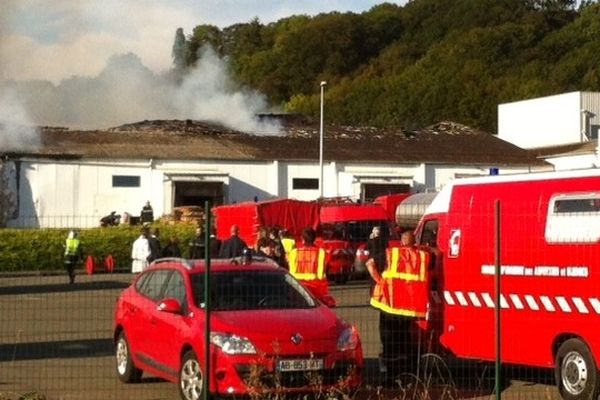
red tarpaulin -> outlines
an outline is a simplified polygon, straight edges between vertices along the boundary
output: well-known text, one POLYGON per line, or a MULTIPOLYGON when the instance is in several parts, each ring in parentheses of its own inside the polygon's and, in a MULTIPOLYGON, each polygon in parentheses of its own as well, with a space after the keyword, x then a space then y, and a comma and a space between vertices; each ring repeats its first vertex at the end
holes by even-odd
POLYGON ((212 209, 216 219, 217 237, 222 240, 227 239, 230 235, 230 225, 237 224, 240 228, 240 236, 248 246, 253 246, 256 242, 258 230, 261 226, 270 228, 276 226, 287 229, 294 238, 299 238, 303 229, 307 227, 318 228, 319 207, 317 203, 288 199, 278 199, 269 201, 251 202, 220 206, 212 209))
POLYGON ((320 218, 322 223, 331 223, 347 221, 383 220, 387 219, 386 211, 379 205, 367 205, 353 204, 351 205, 340 205, 322 206, 320 212, 320 218))

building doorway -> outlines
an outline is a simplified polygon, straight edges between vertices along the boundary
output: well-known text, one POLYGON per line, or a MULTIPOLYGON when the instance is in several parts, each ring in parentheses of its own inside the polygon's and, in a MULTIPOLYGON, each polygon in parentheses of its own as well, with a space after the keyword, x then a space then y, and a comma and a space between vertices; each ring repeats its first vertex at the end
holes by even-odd
POLYGON ((173 207, 188 206, 197 206, 204 207, 205 202, 208 201, 210 207, 222 205, 224 201, 224 195, 223 182, 200 182, 194 181, 190 182, 186 181, 173 182, 174 188, 173 207))
POLYGON ((375 198, 379 196, 392 194, 399 193, 411 193, 411 184, 401 184, 369 183, 361 183, 361 202, 372 202, 375 198))

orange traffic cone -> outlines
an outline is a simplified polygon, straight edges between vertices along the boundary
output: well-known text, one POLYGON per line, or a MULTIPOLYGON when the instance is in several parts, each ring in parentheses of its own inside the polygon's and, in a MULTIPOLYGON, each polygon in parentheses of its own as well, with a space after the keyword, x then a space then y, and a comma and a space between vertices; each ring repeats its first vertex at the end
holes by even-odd
POLYGON ((105 270, 106 272, 113 273, 114 271, 115 265, 113 256, 110 253, 105 259, 105 264, 104 262, 105 270))
POLYGON ((93 256, 89 255, 87 258, 86 263, 86 271, 88 275, 92 275, 95 271, 95 264, 93 256))

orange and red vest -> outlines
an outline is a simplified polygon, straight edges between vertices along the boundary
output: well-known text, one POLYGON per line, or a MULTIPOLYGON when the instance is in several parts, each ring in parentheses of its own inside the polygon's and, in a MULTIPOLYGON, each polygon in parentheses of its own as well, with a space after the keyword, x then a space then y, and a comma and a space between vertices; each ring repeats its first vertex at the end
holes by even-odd
POLYGON ((291 274, 317 297, 320 298, 328 293, 328 284, 325 271, 326 261, 326 253, 324 249, 317 247, 300 247, 291 250, 288 256, 289 270, 291 274))
POLYGON ((414 247, 395 247, 387 249, 387 267, 382 274, 382 282, 377 283, 372 294, 370 304, 384 312, 391 314, 421 318, 425 318, 428 310, 429 294, 429 276, 428 271, 430 256, 428 252, 414 247))

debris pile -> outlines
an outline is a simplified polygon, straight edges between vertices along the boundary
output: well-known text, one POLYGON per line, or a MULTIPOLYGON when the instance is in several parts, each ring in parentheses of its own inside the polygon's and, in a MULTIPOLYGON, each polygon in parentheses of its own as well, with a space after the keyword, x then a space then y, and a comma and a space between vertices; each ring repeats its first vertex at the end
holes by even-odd
POLYGON ((166 215, 160 219, 165 223, 172 224, 172 225, 181 223, 182 224, 194 224, 199 226, 203 226, 204 216, 204 211, 202 207, 196 206, 181 206, 179 207, 174 207, 172 214, 166 215))

